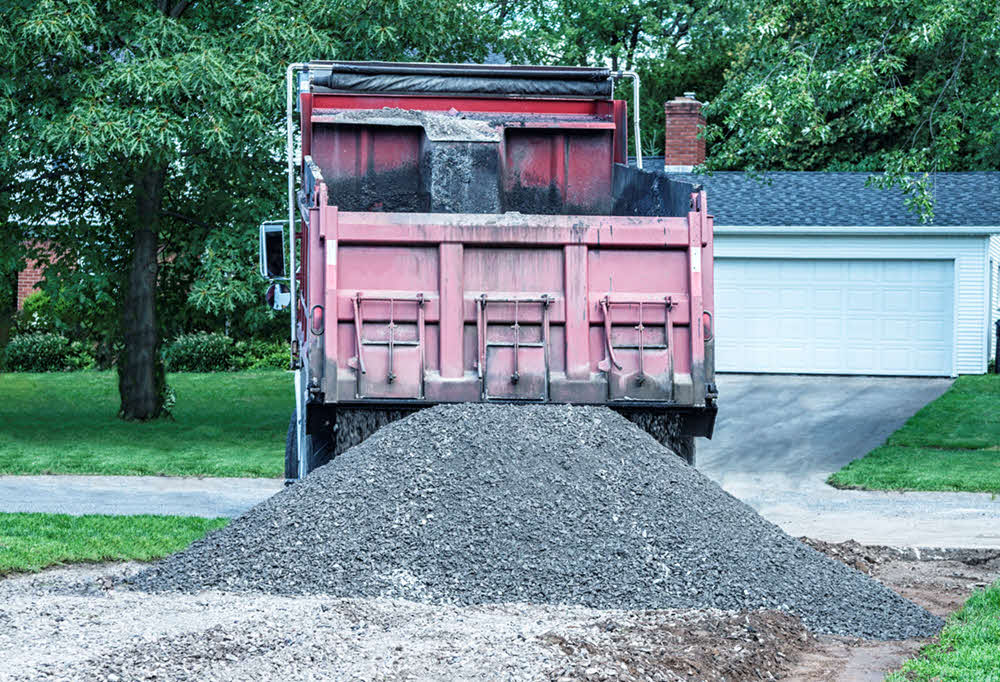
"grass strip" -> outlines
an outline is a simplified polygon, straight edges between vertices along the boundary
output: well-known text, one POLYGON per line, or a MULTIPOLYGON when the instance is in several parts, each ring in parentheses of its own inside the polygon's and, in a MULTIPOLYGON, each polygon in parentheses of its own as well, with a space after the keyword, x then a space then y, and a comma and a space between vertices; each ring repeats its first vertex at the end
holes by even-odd
POLYGON ((886 677, 887 682, 974 681, 1000 680, 1000 580, 988 588, 976 591, 967 601, 962 609, 950 616, 936 643, 923 648, 916 657, 906 662, 901 669, 886 677))
POLYGON ((186 373, 168 375, 167 382, 176 390, 177 402, 171 417, 146 423, 121 421, 118 417, 119 400, 116 373, 88 371, 44 374, 14 373, 0 374, 0 474, 74 474, 236 477, 280 477, 283 472, 284 441, 294 402, 291 373, 278 371, 200 374, 186 373))
POLYGON ((72 516, 63 514, 24 513, 0 513, 0 575, 15 572, 34 572, 50 566, 72 563, 136 560, 149 561, 181 550, 210 531, 225 526, 227 519, 146 515, 138 516, 121 516, 99 515, 72 516))
POLYGON ((960 376, 943 395, 922 409, 887 439, 886 443, 863 457, 851 462, 828 478, 828 483, 836 487, 877 490, 930 491, 1000 492, 1000 375, 960 376))

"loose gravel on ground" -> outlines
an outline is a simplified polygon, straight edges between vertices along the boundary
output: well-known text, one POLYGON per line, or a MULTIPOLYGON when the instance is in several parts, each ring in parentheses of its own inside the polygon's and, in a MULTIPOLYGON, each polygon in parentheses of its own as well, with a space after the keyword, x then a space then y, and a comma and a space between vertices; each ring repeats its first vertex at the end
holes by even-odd
POLYGON ((878 583, 786 535, 619 415, 600 407, 468 405, 439 406, 396 421, 324 467, 195 544, 140 573, 132 582, 140 590, 193 592, 210 590, 389 599, 456 605, 503 603, 563 604, 602 609, 667 609, 780 610, 797 615, 812 631, 890 640, 930 635, 941 627, 942 621, 878 583))
POLYGON ((0 580, 0 682, 161 680, 197 682, 410 680, 453 682, 457 680, 669 682, 684 680, 767 680, 783 677, 802 651, 810 651, 817 643, 794 616, 777 612, 663 611, 640 612, 598 611, 578 607, 514 604, 457 607, 378 599, 343 599, 321 596, 282 596, 254 593, 149 594, 114 588, 136 565, 94 567, 78 566, 0 580))

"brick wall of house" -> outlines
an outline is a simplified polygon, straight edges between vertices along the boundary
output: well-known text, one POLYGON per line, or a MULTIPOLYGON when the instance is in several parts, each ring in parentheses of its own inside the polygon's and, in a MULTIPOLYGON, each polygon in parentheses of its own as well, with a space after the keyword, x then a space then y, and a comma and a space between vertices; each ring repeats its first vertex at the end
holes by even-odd
POLYGON ((694 98, 694 93, 685 93, 684 97, 677 97, 665 103, 665 156, 664 163, 666 172, 690 172, 693 167, 704 162, 706 155, 705 140, 698 138, 698 134, 705 123, 705 119, 701 112, 702 104, 694 98))
POLYGON ((17 310, 22 310, 25 299, 38 289, 35 287, 45 278, 45 268, 37 261, 28 258, 25 268, 18 273, 17 280, 17 310))

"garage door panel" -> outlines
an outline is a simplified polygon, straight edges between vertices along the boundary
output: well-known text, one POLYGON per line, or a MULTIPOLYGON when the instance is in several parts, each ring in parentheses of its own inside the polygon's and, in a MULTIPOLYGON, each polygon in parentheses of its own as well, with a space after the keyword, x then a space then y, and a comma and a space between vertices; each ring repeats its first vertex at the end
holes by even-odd
POLYGON ((811 371, 822 370, 832 372, 836 372, 840 366, 842 361, 840 348, 833 345, 829 347, 817 347, 812 354, 813 362, 798 367, 797 371, 807 373, 811 371), (810 370, 810 366, 817 368, 810 370))
POLYGON ((789 318, 780 318, 777 322, 777 331, 780 338, 785 339, 805 339, 809 337, 810 332, 808 320, 803 317, 789 318))
POLYGON ((941 322, 934 320, 920 320, 915 324, 917 341, 933 343, 940 340, 941 334, 941 322))
POLYGON ((904 312, 911 311, 913 307, 914 290, 910 289, 905 289, 893 288, 883 290, 882 294, 883 300, 883 310, 886 312, 904 312))
POLYGON ((933 314, 947 306, 950 302, 951 297, 950 288, 948 293, 940 290, 933 290, 926 288, 921 288, 918 296, 917 307, 919 311, 933 314))
POLYGON ((813 328, 816 338, 835 339, 841 339, 843 335, 843 328, 844 322, 842 318, 821 318, 819 317, 814 320, 813 328))
POLYGON ((911 334, 911 320, 905 319, 891 319, 887 318, 882 320, 881 325, 881 337, 883 341, 889 342, 894 341, 901 342, 905 342, 915 334, 911 334))
POLYGON ((928 283, 943 283, 951 285, 953 281, 953 270, 950 268, 943 268, 939 265, 946 261, 913 261, 914 276, 916 281, 928 283))
POLYGON ((847 341, 850 343, 862 343, 869 346, 876 338, 876 319, 873 317, 853 317, 847 320, 847 341))
MULTIPOLYGON (((869 288, 864 288, 848 287, 846 297, 846 305, 851 311, 858 312, 875 312, 878 308, 879 302, 877 292, 869 288)), ((802 286, 808 286, 807 282, 799 285, 802 286)))
POLYGON ((848 261, 848 279, 853 282, 874 282, 878 281, 880 272, 880 264, 876 261, 848 261))
POLYGON ((889 282, 903 282, 908 283, 913 280, 913 261, 888 261, 883 264, 884 281, 889 282))
POLYGON ((844 373, 868 373, 868 368, 876 365, 876 352, 870 348, 858 349, 848 348, 844 351, 846 360, 844 373))
POLYGON ((718 325, 716 360, 719 371, 926 375, 951 375, 953 362, 953 261, 781 259, 741 259, 719 258, 716 262, 716 314, 718 325))

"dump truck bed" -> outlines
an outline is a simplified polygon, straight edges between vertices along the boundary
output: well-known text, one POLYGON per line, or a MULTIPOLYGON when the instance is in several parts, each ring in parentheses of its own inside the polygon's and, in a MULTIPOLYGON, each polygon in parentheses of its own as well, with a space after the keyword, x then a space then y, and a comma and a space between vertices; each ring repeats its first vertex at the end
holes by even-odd
POLYGON ((659 406, 705 406, 710 377, 705 366, 704 324, 690 323, 709 319, 705 299, 711 292, 712 237, 708 219, 695 205, 686 217, 596 216, 347 212, 330 204, 328 188, 313 166, 312 195, 303 207, 308 220, 306 253, 308 321, 303 347, 308 347, 314 400, 329 403, 469 402, 493 400, 524 400, 597 404, 638 401, 659 406))
POLYGON ((650 411, 675 419, 686 434, 711 435, 715 413, 713 341, 712 221, 700 188, 626 165, 626 103, 612 98, 607 70, 586 69, 509 71, 450 65, 401 65, 429 68, 416 72, 394 65, 358 65, 324 62, 311 67, 310 85, 299 95, 302 136, 301 190, 297 194, 301 256, 297 337, 302 361, 301 379, 309 433, 330 424, 338 408, 414 408, 437 403, 505 401, 593 404, 650 411))

